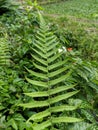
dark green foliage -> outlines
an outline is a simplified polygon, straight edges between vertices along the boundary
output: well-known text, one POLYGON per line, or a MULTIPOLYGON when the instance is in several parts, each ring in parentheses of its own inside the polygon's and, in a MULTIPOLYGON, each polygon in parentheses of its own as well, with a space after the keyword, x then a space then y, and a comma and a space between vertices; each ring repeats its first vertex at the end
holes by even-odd
MULTIPOLYGON (((22 115, 22 110, 21 110, 17 107, 15 106, 19 103, 24 100, 29 100, 25 98, 26 97, 22 95, 22 92, 27 92, 27 91, 29 92, 28 88, 28 84, 26 83, 25 83, 24 79, 20 78, 17 72, 13 68, 9 68, 4 66, 5 67, 0 67, 0 96, 1 94, 0 99, 0 129, 3 130, 4 127, 6 129, 4 130, 8 130, 10 126, 11 128, 15 127, 13 128, 16 130, 16 126, 18 128, 19 126, 24 124, 25 125, 24 121, 25 121, 24 117, 22 115)), ((22 130, 21 128, 20 130, 22 130)))
POLYGON ((7 4, 8 0, 0 0, 0 15, 10 10, 6 7, 6 3, 7 5, 8 3, 7 4))
POLYGON ((15 9, 16 5, 15 4, 15 0, 14 2, 11 0, 0 0, 0 15, 5 14, 3 13, 7 13, 15 9))

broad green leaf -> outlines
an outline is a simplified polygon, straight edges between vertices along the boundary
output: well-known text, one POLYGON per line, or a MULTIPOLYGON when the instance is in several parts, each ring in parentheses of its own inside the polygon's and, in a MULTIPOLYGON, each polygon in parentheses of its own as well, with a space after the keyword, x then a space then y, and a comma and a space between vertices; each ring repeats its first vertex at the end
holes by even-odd
MULTIPOLYGON (((40 23, 40 27, 41 27, 45 26, 43 27, 47 28, 46 23, 40 12, 38 11, 40 23)), ((45 29, 44 28, 44 30, 45 30, 45 29)))

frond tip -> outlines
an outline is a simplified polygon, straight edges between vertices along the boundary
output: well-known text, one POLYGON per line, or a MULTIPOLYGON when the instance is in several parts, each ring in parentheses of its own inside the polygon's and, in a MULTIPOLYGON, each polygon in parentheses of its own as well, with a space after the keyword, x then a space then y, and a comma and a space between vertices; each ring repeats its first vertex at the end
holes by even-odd
POLYGON ((38 11, 40 22, 40 26, 42 26, 46 27, 46 25, 45 21, 40 12, 41 11, 38 11))

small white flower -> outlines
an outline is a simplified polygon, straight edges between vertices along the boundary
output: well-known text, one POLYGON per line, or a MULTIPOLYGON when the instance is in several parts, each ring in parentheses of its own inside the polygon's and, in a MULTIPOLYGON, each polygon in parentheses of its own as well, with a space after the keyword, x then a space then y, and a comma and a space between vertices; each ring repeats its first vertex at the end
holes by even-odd
POLYGON ((63 49, 58 49, 58 51, 59 53, 63 51, 63 49))
POLYGON ((61 52, 65 52, 63 53, 67 52, 66 46, 65 48, 64 46, 60 49, 58 49, 59 54, 61 52))
POLYGON ((64 52, 68 52, 67 51, 66 47, 63 46, 62 48, 64 52))

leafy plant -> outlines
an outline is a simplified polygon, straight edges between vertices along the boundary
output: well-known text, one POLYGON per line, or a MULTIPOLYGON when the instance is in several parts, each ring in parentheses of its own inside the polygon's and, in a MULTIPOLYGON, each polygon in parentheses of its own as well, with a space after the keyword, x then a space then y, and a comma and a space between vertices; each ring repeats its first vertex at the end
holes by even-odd
POLYGON ((73 118, 75 117, 70 117, 60 116, 59 112, 60 113, 63 111, 71 111, 77 108, 76 106, 70 106, 67 104, 65 105, 66 102, 64 104, 60 101, 65 101, 65 99, 66 99, 74 95, 80 91, 73 91, 70 89, 74 89, 75 85, 72 84, 68 85, 67 86, 65 81, 71 74, 70 66, 67 66, 66 64, 66 60, 63 60, 61 57, 62 53, 59 53, 58 50, 59 46, 59 42, 57 41, 55 36, 50 32, 49 32, 47 27, 40 13, 40 28, 37 33, 36 39, 33 47, 32 50, 33 63, 35 67, 34 71, 27 69, 28 72, 35 78, 31 79, 26 77, 26 80, 30 83, 32 84, 35 89, 35 91, 31 93, 26 93, 24 94, 33 98, 33 101, 28 103, 19 104, 19 106, 21 106, 25 108, 36 109, 35 114, 32 115, 27 121, 27 123, 31 121, 33 121, 33 126, 32 126, 34 130, 42 130, 49 127, 51 129, 55 128, 55 125, 53 124, 60 123, 68 123, 81 121, 81 119, 73 118))
POLYGON ((30 91, 28 83, 25 82, 23 78, 20 78, 17 71, 11 66, 11 68, 6 66, 2 67, 1 65, 0 70, 0 130, 14 130, 12 129, 17 130, 19 127, 19 130, 24 130, 24 126, 26 129, 26 125, 25 121, 26 119, 22 116, 24 116, 23 111, 19 109, 20 108, 15 106, 20 103, 24 100, 27 100, 28 102, 28 98, 24 95, 20 94, 24 92, 25 93, 30 91))

